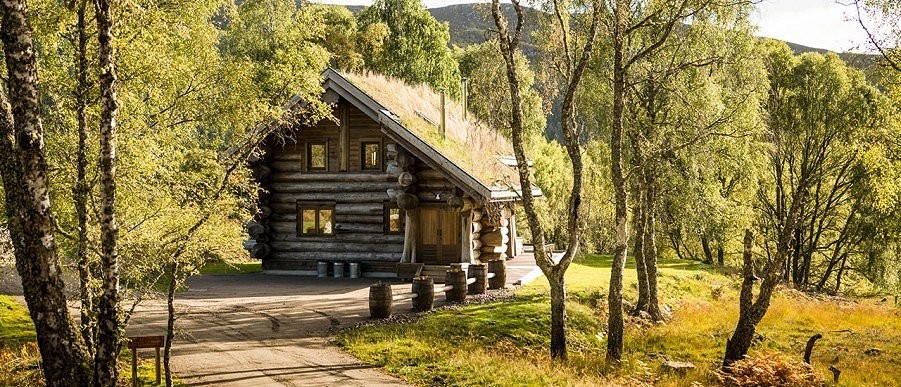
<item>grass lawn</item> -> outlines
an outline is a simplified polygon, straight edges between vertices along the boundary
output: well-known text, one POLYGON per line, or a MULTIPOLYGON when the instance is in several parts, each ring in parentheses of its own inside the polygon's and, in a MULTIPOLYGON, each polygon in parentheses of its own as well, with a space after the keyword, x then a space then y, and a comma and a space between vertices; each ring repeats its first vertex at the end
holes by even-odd
MULTIPOLYGON (((673 310, 672 319, 663 325, 649 325, 629 321, 626 328, 624 366, 614 372, 604 371, 606 311, 606 297, 611 261, 609 257, 590 255, 576 261, 567 273, 570 359, 563 364, 551 363, 548 352, 549 310, 548 284, 543 278, 519 290, 515 301, 466 306, 459 309, 432 312, 409 324, 376 325, 343 332, 337 342, 363 361, 383 367, 389 372, 413 383, 427 385, 612 385, 649 383, 664 385, 712 384, 711 374, 720 364, 725 344, 737 321, 738 279, 693 261, 665 260, 660 262, 659 284, 662 303, 673 310), (664 360, 692 361, 698 368, 684 375, 662 374, 659 367, 664 360)), ((828 367, 834 362, 842 372, 839 385, 899 385, 901 378, 901 308, 873 300, 852 301, 811 297, 796 291, 784 290, 775 295, 769 311, 757 329, 762 338, 752 348, 752 355, 776 352, 800 363, 807 339, 816 332, 823 334, 812 355, 815 371, 825 379, 832 380, 828 367)), ((633 300, 637 294, 634 267, 630 265, 625 278, 626 298, 633 300)))
POLYGON ((204 265, 200 270, 200 275, 211 275, 234 274, 241 274, 261 272, 262 270, 261 265, 261 261, 237 262, 231 262, 222 261, 218 262, 214 262, 204 265))
MULTIPOLYGON (((40 371, 40 354, 37 346, 35 329, 26 307, 16 301, 12 296, 0 295, 0 386, 28 386, 43 385, 42 375, 40 371)), ((155 386, 155 367, 152 351, 139 352, 138 385, 143 386, 155 386)), ((131 356, 130 351, 126 349, 122 353, 119 359, 120 385, 131 385, 131 356)), ((173 384, 180 386, 185 385, 176 379, 173 384)))

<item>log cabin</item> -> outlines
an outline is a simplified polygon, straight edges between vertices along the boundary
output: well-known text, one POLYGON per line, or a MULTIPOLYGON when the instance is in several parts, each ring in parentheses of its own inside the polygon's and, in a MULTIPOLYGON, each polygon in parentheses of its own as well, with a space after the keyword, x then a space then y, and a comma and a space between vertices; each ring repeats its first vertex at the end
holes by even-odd
MULTIPOLYGON (((280 137, 266 140, 263 154, 250 163, 261 189, 257 214, 247 228, 250 238, 246 244, 253 257, 261 260, 265 273, 317 274, 317 263, 358 263, 364 277, 396 277, 399 264, 419 263, 441 269, 453 263, 472 263, 514 257, 523 251, 517 232, 514 209, 522 194, 509 140, 465 112, 465 95, 459 103, 424 85, 415 85, 377 74, 342 73, 328 68, 323 74, 322 100, 332 108, 332 116, 313 125, 298 124, 286 129, 280 137)), ((540 196, 540 190, 533 186, 525 193, 540 196)))

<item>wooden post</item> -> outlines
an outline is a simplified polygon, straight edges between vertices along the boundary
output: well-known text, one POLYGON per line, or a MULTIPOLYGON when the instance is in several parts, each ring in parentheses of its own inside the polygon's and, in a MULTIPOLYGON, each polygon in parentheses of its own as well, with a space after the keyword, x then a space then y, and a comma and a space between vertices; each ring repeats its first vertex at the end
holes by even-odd
POLYGON ((488 273, 493 273, 496 275, 494 277, 489 279, 489 289, 500 289, 505 287, 506 283, 506 259, 496 259, 488 262, 488 273))
POLYGON ((453 287, 445 292, 446 300, 448 302, 461 302, 465 300, 467 291, 466 273, 458 268, 452 268, 446 272, 445 284, 453 287))
POLYGON ((425 276, 421 277, 417 277, 413 279, 412 288, 412 292, 417 294, 417 297, 412 299, 413 310, 417 312, 423 312, 431 310, 433 306, 434 296, 434 280, 430 277, 425 276))
POLYGON ((475 263, 472 255, 473 243, 471 227, 472 229, 472 211, 466 211, 461 213, 461 248, 460 246, 461 254, 461 258, 460 262, 465 263, 475 263))
POLYGON ((136 387, 138 386, 137 369, 137 348, 133 346, 132 351, 132 374, 133 386, 136 387))
POLYGON ((414 208, 415 209, 405 210, 405 227, 404 248, 401 261, 403 263, 416 263, 416 247, 418 236, 418 209, 414 208))
POLYGON ((470 294, 483 294, 486 292, 488 287, 487 268, 485 264, 480 263, 476 264, 471 264, 468 268, 470 277, 475 278, 475 282, 469 285, 468 289, 470 294))

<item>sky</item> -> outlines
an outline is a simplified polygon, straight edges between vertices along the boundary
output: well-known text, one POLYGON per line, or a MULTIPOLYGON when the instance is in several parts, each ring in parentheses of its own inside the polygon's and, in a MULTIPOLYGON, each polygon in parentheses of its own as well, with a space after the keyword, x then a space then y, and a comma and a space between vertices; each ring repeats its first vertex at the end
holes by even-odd
MULTIPOLYGON (((851 51, 860 52, 865 50, 866 37, 860 27, 852 18, 854 11, 854 7, 842 5, 839 0, 764 0, 756 5, 756 9, 752 16, 752 20, 759 28, 757 35, 775 38, 817 48, 822 48, 838 52, 851 51)), ((424 0, 424 4, 429 8, 447 6, 447 5, 474 2, 473 0, 424 0)), ((372 0, 317 0, 331 4, 360 5, 370 5, 372 0)))

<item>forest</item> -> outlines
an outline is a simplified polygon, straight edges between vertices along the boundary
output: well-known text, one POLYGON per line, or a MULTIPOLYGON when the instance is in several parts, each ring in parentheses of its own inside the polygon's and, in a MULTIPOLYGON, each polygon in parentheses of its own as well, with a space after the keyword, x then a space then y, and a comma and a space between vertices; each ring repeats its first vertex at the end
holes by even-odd
MULTIPOLYGON (((901 4, 892 0, 853 0, 851 5, 869 39, 866 60, 849 60, 846 54, 795 51, 785 42, 755 36, 752 0, 563 0, 475 4, 481 41, 453 40, 450 26, 435 19, 419 0, 375 0, 371 6, 352 8, 286 0, 31 0, 11 0, 0 3, 0 38, 6 71, 0 93, 0 202, 0 294, 21 291, 34 331, 19 337, 0 324, 0 385, 122 385, 129 382, 124 335, 133 312, 148 299, 164 300, 169 315, 163 359, 166 386, 179 383, 168 366, 177 324, 175 301, 188 280, 211 263, 248 261, 245 224, 253 218, 258 187, 247 160, 259 155, 265 137, 290 137, 283 128, 328 118, 332 109, 320 100, 322 72, 329 67, 352 73, 372 72, 445 91, 457 101, 466 93, 471 114, 512 141, 520 185, 541 187, 542 197, 523 196, 516 217, 546 280, 522 297, 537 297, 528 314, 543 321, 527 334, 537 335, 541 362, 569 364, 580 379, 558 379, 559 368, 538 369, 551 379, 507 380, 525 384, 595 384, 600 374, 608 384, 658 384, 636 376, 635 352, 629 348, 635 324, 681 327, 673 298, 691 293, 671 281, 673 262, 701 264, 726 287, 730 327, 719 339, 707 383, 773 385, 747 365, 760 341, 759 325, 770 309, 785 311, 785 292, 810 298, 867 303, 877 299, 893 311, 872 312, 873 324, 898 325, 901 284, 901 52, 901 4), (583 275, 598 288, 567 287, 583 275), (310 101, 299 108, 286 109, 292 99, 310 101), (607 265, 603 276, 590 270, 592 264, 607 265)), ((353 356, 392 370, 363 336, 386 334, 364 329, 338 338, 353 356)), ((820 369, 779 363, 797 377, 782 385, 822 385, 820 369)), ((416 384, 461 384, 457 378, 428 382, 428 376, 406 375, 416 384)), ((901 365, 896 358, 882 369, 887 381, 900 376, 901 365)), ((898 356, 897 332, 889 332, 884 357, 898 356)), ((685 287, 702 286, 706 295, 719 286, 686 277, 685 287)))

